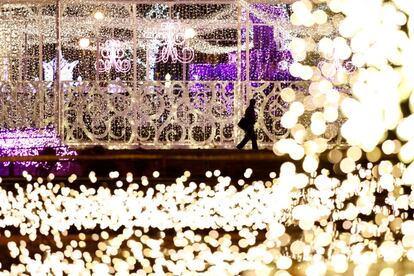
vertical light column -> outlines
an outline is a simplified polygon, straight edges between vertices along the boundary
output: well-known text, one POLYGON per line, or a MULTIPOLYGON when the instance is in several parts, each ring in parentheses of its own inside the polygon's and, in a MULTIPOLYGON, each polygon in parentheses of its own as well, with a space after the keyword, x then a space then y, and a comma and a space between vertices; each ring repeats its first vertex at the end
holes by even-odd
MULTIPOLYGON (((241 59, 241 51, 242 35, 241 31, 242 27, 242 7, 240 2, 238 2, 237 7, 237 76, 236 87, 234 90, 234 114, 233 118, 234 128, 234 138, 237 139, 240 132, 237 126, 237 121, 241 118, 243 106, 243 99, 241 75, 242 66, 241 59)), ((234 140, 234 145, 236 145, 238 140, 234 140)))
POLYGON ((184 62, 180 63, 182 64, 182 80, 185 82, 187 79, 186 74, 187 76, 187 69, 186 71, 187 67, 186 69, 187 64, 184 62))
POLYGON ((133 90, 134 94, 136 93, 137 77, 137 29, 136 10, 136 3, 133 3, 132 6, 132 12, 133 18, 132 22, 133 26, 133 51, 133 83, 134 87, 133 90))
POLYGON ((240 3, 238 3, 237 8, 237 52, 237 80, 238 84, 240 84, 241 78, 241 41, 242 43, 241 34, 242 23, 241 20, 242 12, 242 7, 240 3))
POLYGON ((149 50, 149 45, 148 38, 144 38, 146 42, 146 48, 145 46, 146 56, 146 79, 144 80, 148 81, 150 80, 149 69, 149 60, 150 56, 149 52, 150 48, 149 50))
POLYGON ((41 12, 42 10, 42 6, 40 6, 37 11, 37 24, 40 31, 39 32, 39 46, 38 44, 39 55, 38 60, 39 64, 38 68, 39 72, 39 80, 42 81, 43 81, 43 35, 42 31, 43 27, 42 20, 41 12))
POLYGON ((23 43, 24 39, 24 35, 22 31, 23 30, 17 30, 19 31, 18 52, 18 60, 19 58, 18 67, 18 80, 20 83, 23 79, 22 76, 23 58, 23 47, 24 47, 23 43))
POLYGON ((37 89, 36 93, 41 93, 41 95, 42 103, 40 106, 39 115, 40 126, 44 127, 46 125, 44 124, 45 118, 45 111, 47 100, 46 84, 43 81, 43 34, 42 29, 43 27, 41 13, 43 7, 40 4, 37 9, 37 16, 36 20, 38 29, 39 29, 38 46, 39 53, 38 57, 38 61, 39 65, 38 64, 39 76, 39 82, 37 86, 38 90, 37 89))
POLYGON ((27 32, 26 30, 28 29, 27 25, 28 25, 26 21, 25 23, 24 34, 24 45, 22 50, 21 59, 21 80, 27 80, 27 60, 30 56, 31 59, 31 56, 27 55, 27 51, 28 39, 27 32))
POLYGON ((56 31, 56 41, 57 45, 56 54, 56 61, 55 84, 55 99, 57 96, 58 102, 57 107, 58 109, 56 113, 58 114, 58 135, 64 136, 63 118, 64 108, 61 90, 60 77, 60 70, 61 48, 61 25, 62 9, 60 0, 56 0, 56 21, 55 25, 56 31))
MULTIPOLYGON (((249 90, 250 86, 250 46, 249 48, 250 42, 250 12, 249 5, 246 5, 245 9, 246 17, 245 31, 246 29, 245 37, 246 35, 245 44, 245 57, 246 75, 245 82, 249 90)), ((247 95, 250 96, 250 93, 247 95)))
MULTIPOLYGON (((95 35, 96 51, 95 58, 96 58, 95 62, 97 62, 98 61, 100 57, 99 52, 100 54, 100 39, 99 35, 100 29, 100 24, 99 26, 96 30, 95 28, 95 35)), ((95 83, 98 84, 99 80, 99 72, 96 67, 95 70, 95 83)))
POLYGON ((133 18, 132 22, 133 26, 132 25, 133 35, 133 69, 133 89, 132 104, 132 108, 133 114, 131 120, 132 130, 131 137, 130 141, 134 144, 139 142, 137 138, 136 131, 137 127, 135 124, 135 118, 136 114, 135 110, 138 105, 137 99, 139 99, 138 95, 137 94, 137 20, 136 3, 132 3, 132 14, 133 18))
MULTIPOLYGON (((101 23, 98 23, 97 27, 95 28, 94 29, 94 39, 96 44, 95 61, 96 63, 100 58, 100 33, 101 23)), ((99 72, 97 68, 95 66, 95 81, 94 86, 95 84, 98 88, 99 78, 99 72)))

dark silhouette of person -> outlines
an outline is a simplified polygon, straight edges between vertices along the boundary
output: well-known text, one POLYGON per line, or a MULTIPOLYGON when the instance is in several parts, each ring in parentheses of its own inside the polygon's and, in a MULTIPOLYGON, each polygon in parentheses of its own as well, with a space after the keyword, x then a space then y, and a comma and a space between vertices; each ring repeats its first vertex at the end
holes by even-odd
POLYGON ((255 109, 254 111, 256 100, 251 98, 250 103, 245 112, 244 117, 244 123, 242 127, 245 133, 245 135, 243 139, 237 146, 238 149, 242 149, 246 144, 250 139, 252 142, 252 148, 256 150, 258 149, 257 142, 257 137, 254 129, 254 125, 256 121, 256 116, 255 109))

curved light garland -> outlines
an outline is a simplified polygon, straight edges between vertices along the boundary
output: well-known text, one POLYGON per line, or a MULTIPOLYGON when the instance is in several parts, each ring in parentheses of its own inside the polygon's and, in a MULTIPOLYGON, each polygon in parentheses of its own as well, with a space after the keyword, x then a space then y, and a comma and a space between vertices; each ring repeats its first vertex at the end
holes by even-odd
POLYGON ((102 58, 97 61, 95 65, 96 70, 102 73, 105 72, 109 72, 113 67, 116 72, 127 73, 131 68, 131 64, 129 60, 125 59, 125 52, 123 48, 122 42, 118 40, 108 40, 103 44, 101 44, 100 55, 101 53, 102 58))
POLYGON ((179 62, 183 63, 187 63, 191 62, 194 58, 194 51, 190 46, 185 45, 186 39, 185 33, 179 30, 181 25, 177 22, 166 22, 161 24, 161 31, 156 37, 160 42, 161 50, 158 57, 156 61, 166 63, 170 58, 173 63, 179 62), (177 48, 182 47, 182 50, 177 48))

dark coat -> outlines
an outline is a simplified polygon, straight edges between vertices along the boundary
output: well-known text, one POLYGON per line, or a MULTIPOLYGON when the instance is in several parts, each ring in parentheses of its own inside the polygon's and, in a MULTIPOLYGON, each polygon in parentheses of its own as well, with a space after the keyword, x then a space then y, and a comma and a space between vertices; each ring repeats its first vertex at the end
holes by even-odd
POLYGON ((254 105, 249 105, 245 112, 244 116, 246 120, 246 131, 253 131, 254 129, 254 125, 256 121, 256 116, 254 108, 254 105))

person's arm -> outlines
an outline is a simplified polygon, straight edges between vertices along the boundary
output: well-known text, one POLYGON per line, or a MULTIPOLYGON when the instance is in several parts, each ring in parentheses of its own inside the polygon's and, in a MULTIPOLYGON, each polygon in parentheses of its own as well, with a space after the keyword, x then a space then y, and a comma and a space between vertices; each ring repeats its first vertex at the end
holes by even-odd
POLYGON ((253 123, 257 122, 257 112, 256 114, 255 110, 253 105, 251 108, 250 115, 251 113, 251 119, 253 122, 253 123))

